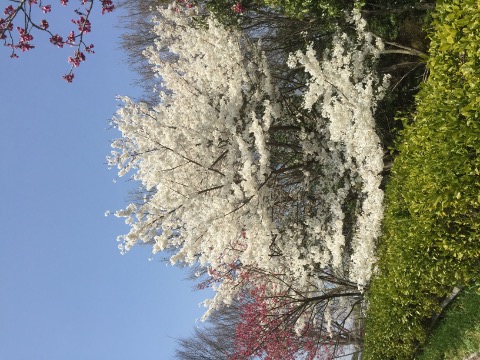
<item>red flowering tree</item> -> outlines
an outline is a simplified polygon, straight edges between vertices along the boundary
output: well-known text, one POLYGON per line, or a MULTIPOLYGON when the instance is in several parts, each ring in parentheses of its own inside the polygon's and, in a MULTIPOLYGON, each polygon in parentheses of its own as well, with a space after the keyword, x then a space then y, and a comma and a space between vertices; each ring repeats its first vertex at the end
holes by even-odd
POLYGON ((320 341, 316 341, 308 323, 297 335, 287 314, 292 310, 287 301, 281 297, 273 297, 268 295, 265 285, 249 289, 244 296, 241 316, 241 320, 236 329, 235 346, 236 351, 230 360, 243 360, 255 357, 268 360, 295 360, 301 353, 307 359, 331 359, 329 348, 320 341))
MULTIPOLYGON (((292 283, 281 273, 275 274, 237 262, 232 264, 226 264, 216 269, 206 268, 202 276, 197 271, 197 276, 207 277, 197 285, 199 289, 210 288, 217 288, 226 284, 241 290, 229 306, 236 313, 236 317, 229 317, 231 324, 235 329, 234 336, 229 340, 233 345, 227 346, 229 355, 224 354, 217 359, 240 360, 256 359, 273 360, 294 360, 299 359, 312 360, 316 359, 329 360, 345 354, 359 351, 361 344, 361 306, 363 295, 354 284, 345 279, 340 278, 326 269, 318 273, 317 280, 327 284, 321 289, 306 293, 292 283)), ((208 331, 217 331, 218 321, 214 320, 206 333, 199 331, 193 339, 188 339, 184 344, 198 344, 200 338, 207 337, 215 346, 209 345, 209 348, 224 348, 227 341, 224 337, 212 339, 208 331)), ((190 349, 185 353, 198 355, 200 350, 190 349)), ((211 314, 224 313, 225 305, 211 314)))
MULTIPOLYGON (((46 32, 49 36, 51 44, 60 48, 67 45, 74 49, 73 56, 68 57, 68 61, 71 65, 69 72, 62 77, 68 82, 72 82, 74 75, 73 70, 81 64, 86 58, 85 53, 93 54, 93 44, 88 44, 85 40, 85 35, 91 31, 92 27, 89 18, 90 14, 95 3, 99 2, 101 6, 101 10, 102 14, 113 11, 114 7, 112 0, 80 0, 80 5, 73 10, 76 17, 70 21, 77 27, 66 36, 62 36, 52 31, 49 23, 47 19, 49 14, 52 10, 52 5, 48 4, 41 0, 9 0, 10 4, 5 7, 0 18, 0 39, 6 47, 10 48, 10 57, 14 58, 18 58, 18 51, 23 52, 28 51, 34 48, 33 41, 35 31, 46 32)), ((62 6, 67 6, 69 0, 59 0, 62 6)))
POLYGON ((355 291, 343 292, 334 289, 329 293, 310 297, 290 291, 271 292, 272 284, 261 284, 245 290, 239 299, 240 306, 240 320, 236 326, 235 343, 235 353, 229 360, 243 360, 257 358, 268 360, 322 359, 329 360, 343 354, 347 351, 353 352, 359 340, 356 335, 358 322, 354 320, 352 315, 355 307, 360 302, 361 294, 355 291), (340 306, 339 299, 348 300, 350 306, 345 306, 345 301, 340 306))

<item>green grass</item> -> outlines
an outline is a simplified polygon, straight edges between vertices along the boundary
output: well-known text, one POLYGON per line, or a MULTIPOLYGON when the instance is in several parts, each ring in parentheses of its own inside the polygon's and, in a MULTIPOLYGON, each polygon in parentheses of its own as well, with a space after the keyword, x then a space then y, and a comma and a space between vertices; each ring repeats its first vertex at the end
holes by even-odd
POLYGON ((480 288, 476 287, 465 290, 446 310, 444 317, 437 325, 433 331, 421 354, 416 357, 417 360, 461 360, 476 352, 480 352, 480 288))

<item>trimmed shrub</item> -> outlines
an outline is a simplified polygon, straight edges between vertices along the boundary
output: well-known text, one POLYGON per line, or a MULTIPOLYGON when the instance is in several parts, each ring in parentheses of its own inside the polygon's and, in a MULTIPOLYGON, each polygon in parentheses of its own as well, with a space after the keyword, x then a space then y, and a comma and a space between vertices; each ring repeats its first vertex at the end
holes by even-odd
POLYGON ((370 305, 367 320, 365 342, 365 359, 410 359, 417 348, 424 343, 428 333, 428 319, 440 310, 439 304, 455 285, 468 283, 480 275, 480 244, 479 239, 480 213, 480 13, 477 0, 456 0, 438 3, 432 19, 429 67, 430 75, 416 99, 417 109, 413 119, 405 119, 401 142, 398 146, 399 154, 395 160, 386 193, 387 208, 384 225, 384 233, 379 249, 378 276, 373 280, 369 295, 370 305))

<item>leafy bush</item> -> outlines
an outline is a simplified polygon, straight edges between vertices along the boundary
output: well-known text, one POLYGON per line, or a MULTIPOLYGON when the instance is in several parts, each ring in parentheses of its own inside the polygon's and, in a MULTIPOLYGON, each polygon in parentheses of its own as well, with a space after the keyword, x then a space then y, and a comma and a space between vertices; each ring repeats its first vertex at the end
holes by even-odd
POLYGON ((346 0, 272 0, 263 0, 266 5, 279 8, 288 16, 297 17, 311 16, 324 17, 333 17, 342 16, 344 11, 353 7, 353 2, 346 0))
POLYGON ((480 97, 480 15, 477 2, 455 0, 439 3, 432 17, 431 42, 429 65, 430 76, 417 97, 417 112, 413 119, 404 119, 405 127, 386 194, 387 208, 382 241, 379 252, 379 276, 373 281, 369 297, 370 302, 365 341, 365 359, 411 359, 416 348, 426 340, 428 329, 428 319, 440 310, 439 304, 455 285, 467 283, 479 275, 480 245, 479 241, 480 187, 480 124, 479 119, 480 97))

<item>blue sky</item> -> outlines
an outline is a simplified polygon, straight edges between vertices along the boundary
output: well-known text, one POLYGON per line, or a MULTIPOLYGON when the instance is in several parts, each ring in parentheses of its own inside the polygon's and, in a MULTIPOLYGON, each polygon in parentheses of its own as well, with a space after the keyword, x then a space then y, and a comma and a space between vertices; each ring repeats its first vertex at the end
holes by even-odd
MULTIPOLYGON (((105 157, 110 151, 110 140, 120 135, 114 130, 107 130, 109 121, 117 106, 116 95, 140 96, 140 90, 131 85, 135 76, 128 69, 124 61, 125 56, 118 48, 118 31, 114 28, 119 16, 115 14, 93 17, 92 30, 87 41, 95 44, 96 54, 89 56, 76 72, 74 84, 68 84, 60 78, 68 71, 67 57, 72 49, 60 50, 48 43, 48 38, 39 33, 33 41, 37 48, 15 60, 10 59, 7 49, 0 49, 0 228, 0 360, 83 360, 172 359, 176 338, 189 334, 204 309, 197 305, 207 294, 192 291, 193 284, 183 280, 185 273, 161 262, 159 258, 149 261, 150 249, 138 247, 122 257, 117 249, 116 236, 128 230, 121 220, 104 216, 105 211, 123 208, 133 184, 120 180, 114 184, 116 173, 107 169, 105 157)), ((62 33, 68 34, 73 7, 58 11, 57 3, 52 3, 53 9, 48 19, 52 28, 66 24, 62 33)))

